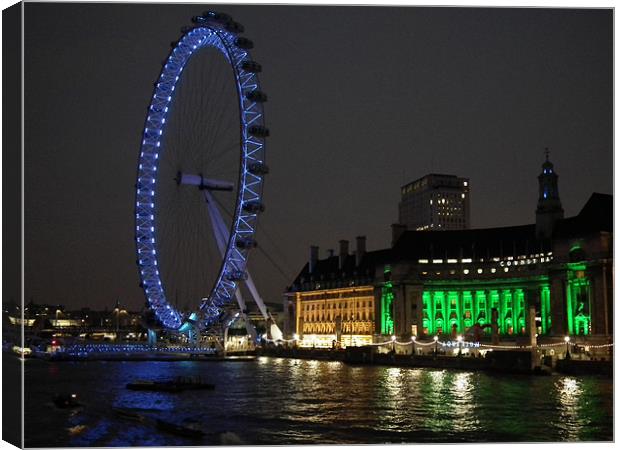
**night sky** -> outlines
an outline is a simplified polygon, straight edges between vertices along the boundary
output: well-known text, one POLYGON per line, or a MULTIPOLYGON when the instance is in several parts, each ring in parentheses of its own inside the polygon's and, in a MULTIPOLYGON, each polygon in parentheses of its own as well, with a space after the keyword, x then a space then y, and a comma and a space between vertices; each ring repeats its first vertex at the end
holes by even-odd
MULTIPOLYGON (((368 250, 386 248, 390 242, 390 224, 396 221, 400 186, 430 172, 454 174, 471 178, 471 226, 488 227, 533 223, 537 197, 537 180, 546 147, 550 147, 566 217, 577 214, 592 192, 612 193, 612 10, 484 9, 398 7, 219 6, 246 27, 245 35, 255 41, 254 58, 262 64, 261 85, 267 93, 266 122, 271 131, 267 149, 268 175, 263 196, 267 209, 261 219, 260 244, 287 277, 257 250, 250 256, 254 279, 267 302, 280 303, 281 294, 307 260, 309 244, 319 245, 321 258, 342 239, 349 239, 353 250, 356 235, 366 235, 368 250)), ((72 309, 84 306, 112 308, 117 298, 132 310, 143 306, 134 252, 134 187, 138 152, 147 106, 162 63, 183 25, 206 8, 201 5, 44 4, 28 3, 25 8, 25 175, 26 301, 63 304, 72 309)))

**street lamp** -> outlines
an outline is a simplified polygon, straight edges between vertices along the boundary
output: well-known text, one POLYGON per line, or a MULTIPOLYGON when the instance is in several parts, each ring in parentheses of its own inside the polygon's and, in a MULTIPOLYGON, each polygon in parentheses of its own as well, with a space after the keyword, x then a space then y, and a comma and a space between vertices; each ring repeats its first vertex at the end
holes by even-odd
POLYGON ((416 336, 412 336, 411 338, 412 342, 412 356, 416 355, 415 354, 415 348, 416 336))
POLYGON ((437 356, 438 352, 438 339, 439 339, 437 335, 436 334, 433 338, 433 339, 435 342, 435 356, 437 356))
POLYGON ((395 353, 395 346, 396 336, 394 335, 391 336, 392 346, 392 352, 395 353))
POLYGON ((566 354, 565 359, 570 359, 571 357, 569 349, 570 343, 570 337, 565 335, 564 340, 566 343, 566 354))
POLYGON ((458 349, 458 355, 460 356, 462 352, 462 346, 463 338, 460 334, 458 337, 457 335, 458 349))

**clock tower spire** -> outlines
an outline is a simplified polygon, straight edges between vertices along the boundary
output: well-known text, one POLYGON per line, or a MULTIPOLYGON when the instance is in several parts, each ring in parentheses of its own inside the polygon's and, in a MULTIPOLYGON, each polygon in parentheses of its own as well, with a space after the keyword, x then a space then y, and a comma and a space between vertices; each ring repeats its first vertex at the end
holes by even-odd
POLYGON ((538 175, 539 189, 539 195, 536 213, 536 236, 540 239, 550 238, 556 221, 564 217, 564 213, 559 196, 558 181, 558 175, 555 173, 553 165, 549 160, 549 149, 545 147, 545 161, 542 165, 542 173, 538 175))

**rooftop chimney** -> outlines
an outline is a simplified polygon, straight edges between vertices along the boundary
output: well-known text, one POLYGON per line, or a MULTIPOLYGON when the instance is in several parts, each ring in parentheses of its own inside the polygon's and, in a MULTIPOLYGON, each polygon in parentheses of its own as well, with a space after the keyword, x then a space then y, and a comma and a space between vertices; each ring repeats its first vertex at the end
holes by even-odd
POLYGON ((361 263, 362 259, 366 252, 366 236, 360 236, 356 237, 356 267, 359 267, 361 263))
POLYGON ((311 245, 310 248, 309 270, 309 274, 313 274, 315 271, 318 259, 319 246, 318 248, 318 246, 311 245))
POLYGON ((340 240, 339 242, 340 246, 339 261, 339 269, 341 270, 343 269, 345 260, 348 254, 348 249, 349 241, 347 240, 340 240))
POLYGON ((328 256, 329 258, 330 256, 330 258, 334 256, 334 249, 329 249, 327 250, 328 256))

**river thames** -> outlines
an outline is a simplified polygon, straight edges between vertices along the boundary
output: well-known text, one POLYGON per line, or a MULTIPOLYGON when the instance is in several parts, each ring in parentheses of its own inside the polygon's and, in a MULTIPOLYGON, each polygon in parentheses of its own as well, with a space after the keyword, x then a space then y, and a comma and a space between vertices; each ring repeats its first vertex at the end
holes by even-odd
POLYGON ((348 365, 335 362, 259 357, 254 361, 184 362, 49 362, 38 360, 25 360, 25 443, 27 447, 67 446, 138 446, 240 444, 258 445, 419 443, 512 441, 531 442, 613 440, 613 379, 607 378, 554 375, 545 377, 497 375, 477 372, 348 365), (176 376, 199 376, 217 385, 215 390, 174 393, 129 391, 124 385, 137 379, 167 379, 176 376), (168 434, 155 427, 157 418, 206 432, 206 437, 194 439, 168 434), (51 400, 55 394, 76 393, 83 407, 71 410, 57 409, 51 400), (112 408, 129 408, 144 418, 140 421, 117 415, 112 408))

